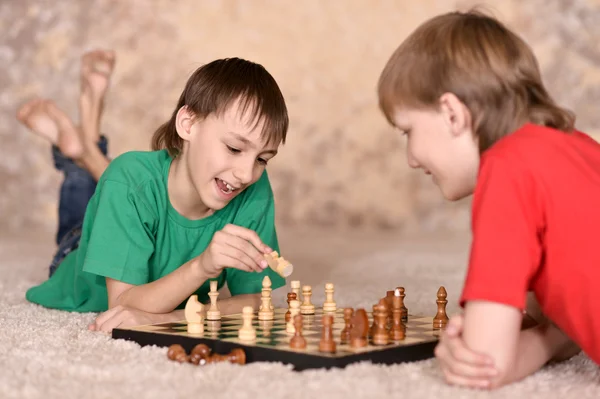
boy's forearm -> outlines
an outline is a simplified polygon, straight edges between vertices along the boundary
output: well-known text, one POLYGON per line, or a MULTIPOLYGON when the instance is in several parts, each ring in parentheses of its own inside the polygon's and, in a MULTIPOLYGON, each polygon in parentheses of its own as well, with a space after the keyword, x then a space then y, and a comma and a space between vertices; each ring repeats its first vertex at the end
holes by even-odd
POLYGON ((198 258, 193 258, 171 273, 153 282, 133 287, 122 293, 117 299, 115 304, 138 309, 150 313, 166 314, 171 312, 201 286, 208 279, 202 271, 198 263, 198 258))
POLYGON ((530 329, 521 331, 518 346, 518 355, 515 366, 504 376, 502 384, 506 384, 520 380, 542 368, 545 364, 557 356, 568 352, 574 355, 573 350, 574 344, 565 334, 552 324, 544 324, 530 329))
POLYGON ((261 302, 260 298, 260 294, 243 294, 219 300, 218 303, 219 309, 222 315, 232 314, 237 313, 241 313, 244 306, 252 306, 255 311, 257 311, 259 307, 261 302))

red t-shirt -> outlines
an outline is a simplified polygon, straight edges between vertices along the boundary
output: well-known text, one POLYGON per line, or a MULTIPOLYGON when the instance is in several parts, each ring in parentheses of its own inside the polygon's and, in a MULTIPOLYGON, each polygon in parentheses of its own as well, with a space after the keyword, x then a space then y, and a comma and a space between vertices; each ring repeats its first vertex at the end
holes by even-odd
POLYGON ((464 289, 460 301, 461 305, 470 300, 486 300, 524 309, 528 289, 534 292, 544 313, 582 349, 591 359, 600 365, 600 317, 596 314, 600 306, 600 189, 600 144, 581 132, 567 133, 527 123, 522 128, 500 140, 482 155, 477 183, 473 197, 472 214, 473 238, 469 266, 464 289))

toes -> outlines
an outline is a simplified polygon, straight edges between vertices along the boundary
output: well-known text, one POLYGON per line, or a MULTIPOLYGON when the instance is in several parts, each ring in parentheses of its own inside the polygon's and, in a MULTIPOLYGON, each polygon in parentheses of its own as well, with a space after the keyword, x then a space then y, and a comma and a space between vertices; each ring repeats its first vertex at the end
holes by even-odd
POLYGON ((25 123, 30 115, 34 110, 40 106, 43 101, 44 100, 37 98, 30 100, 25 103, 18 108, 16 117, 21 123, 25 123))

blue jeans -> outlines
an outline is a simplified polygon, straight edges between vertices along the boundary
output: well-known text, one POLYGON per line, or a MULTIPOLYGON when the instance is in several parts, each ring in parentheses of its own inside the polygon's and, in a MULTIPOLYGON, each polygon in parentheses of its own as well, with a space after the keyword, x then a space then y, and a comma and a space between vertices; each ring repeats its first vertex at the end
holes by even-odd
MULTIPOLYGON (((51 277, 63 259, 72 251, 78 247, 81 236, 83 222, 86 209, 89 201, 95 191, 97 183, 91 175, 84 169, 75 164, 71 159, 64 156, 56 146, 52 146, 52 153, 56 170, 63 171, 64 177, 60 190, 58 213, 58 229, 56 237, 56 241, 58 249, 50 265, 49 274, 51 277)), ((102 136, 99 140, 98 145, 102 153, 106 156, 108 144, 106 137, 102 136)))

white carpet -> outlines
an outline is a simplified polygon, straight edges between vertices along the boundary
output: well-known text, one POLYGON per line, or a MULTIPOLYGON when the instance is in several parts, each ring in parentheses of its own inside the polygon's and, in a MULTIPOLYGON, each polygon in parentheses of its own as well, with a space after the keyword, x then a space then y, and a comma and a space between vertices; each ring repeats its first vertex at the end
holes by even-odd
MULTIPOLYGON (((559 365, 548 367, 523 381, 490 393, 445 386, 434 360, 390 366, 379 366, 366 363, 352 365, 344 369, 296 372, 281 364, 258 363, 241 366, 218 364, 205 368, 168 361, 165 348, 149 347, 141 348, 135 343, 112 339, 108 336, 85 330, 94 314, 74 314, 46 309, 27 303, 24 298, 26 289, 46 278, 47 266, 54 248, 50 234, 0 236, 0 398, 218 398, 375 398, 393 397, 420 398, 596 398, 600 397, 600 370, 583 354, 559 365)), ((282 254, 296 265, 294 277, 313 286, 313 303, 322 303, 324 299, 323 284, 331 280, 336 286, 335 298, 339 306, 370 307, 388 290, 398 285, 406 286, 406 303, 411 313, 435 315, 435 292, 443 284, 449 293, 449 313, 457 312, 456 300, 460 292, 468 243, 466 237, 431 237, 427 239, 391 237, 383 238, 381 234, 340 233, 315 230, 280 228, 282 254)), ((283 306, 287 289, 274 292, 275 306, 283 306)))

